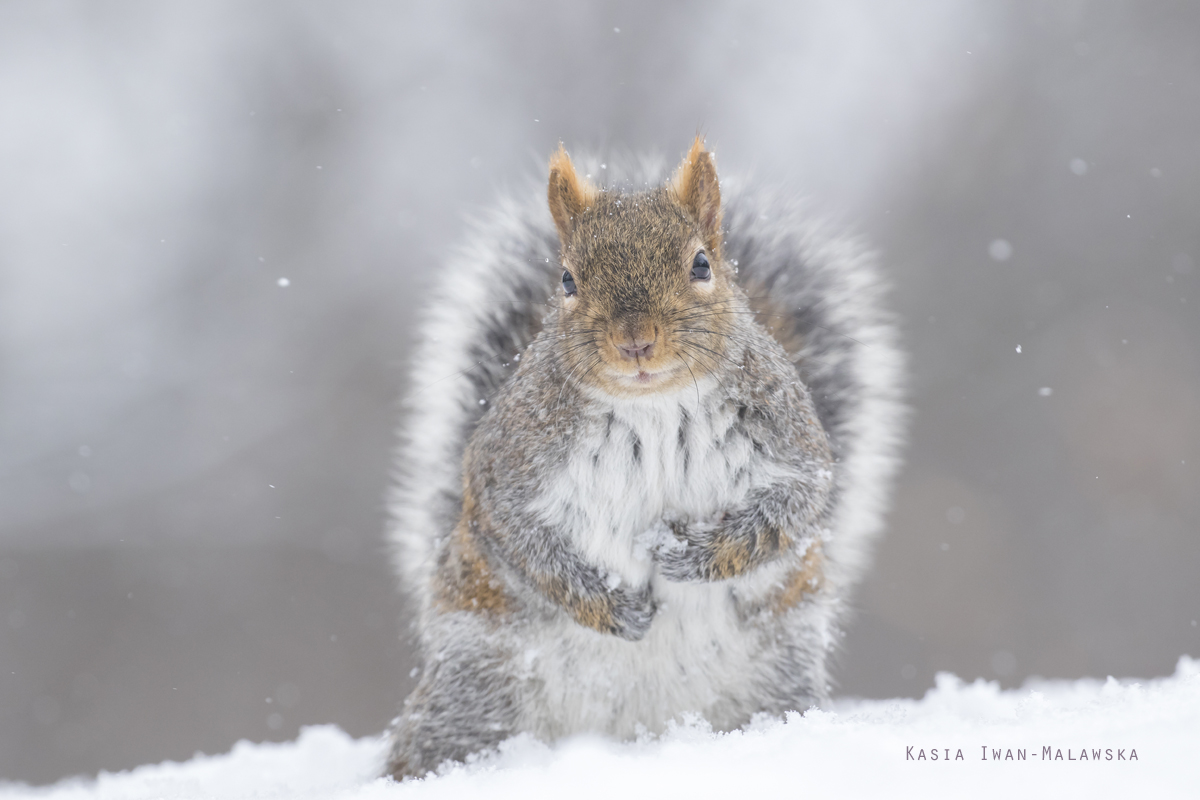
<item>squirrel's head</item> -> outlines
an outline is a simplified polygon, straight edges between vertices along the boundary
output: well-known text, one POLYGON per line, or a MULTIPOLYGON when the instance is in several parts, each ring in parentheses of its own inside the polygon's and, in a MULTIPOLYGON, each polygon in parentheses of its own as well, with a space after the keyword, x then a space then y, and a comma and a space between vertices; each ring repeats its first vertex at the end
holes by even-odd
POLYGON ((663 187, 636 193, 602 190, 579 176, 562 146, 551 158, 548 199, 561 244, 562 280, 558 331, 567 365, 576 379, 618 395, 638 395, 678 388, 724 367, 738 312, 744 310, 744 299, 731 268, 721 259, 721 207, 717 176, 712 156, 698 137, 674 175, 663 187))

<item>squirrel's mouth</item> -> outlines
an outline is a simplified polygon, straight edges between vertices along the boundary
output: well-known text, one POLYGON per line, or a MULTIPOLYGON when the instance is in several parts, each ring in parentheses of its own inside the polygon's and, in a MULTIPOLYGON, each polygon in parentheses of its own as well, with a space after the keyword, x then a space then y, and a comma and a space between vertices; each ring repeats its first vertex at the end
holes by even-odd
POLYGON ((678 370, 670 367, 660 367, 656 369, 639 369, 634 372, 621 373, 616 376, 619 382, 641 387, 649 387, 654 386, 672 378, 678 370))
POLYGON ((627 369, 613 368, 599 372, 600 386, 617 395, 637 395, 652 394, 666 390, 678 381, 680 374, 686 376, 685 367, 678 362, 652 365, 625 365, 627 369))

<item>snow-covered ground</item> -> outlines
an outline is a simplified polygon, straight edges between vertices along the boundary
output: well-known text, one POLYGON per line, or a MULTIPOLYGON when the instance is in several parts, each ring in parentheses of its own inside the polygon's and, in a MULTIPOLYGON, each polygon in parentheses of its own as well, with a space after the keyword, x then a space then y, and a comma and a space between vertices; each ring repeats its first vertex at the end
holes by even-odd
POLYGON ((1183 657, 1172 677, 1143 681, 1034 682, 1011 692, 980 680, 970 685, 944 674, 922 700, 846 700, 781 721, 765 721, 742 731, 718 735, 696 720, 685 721, 662 737, 626 744, 581 737, 551 747, 523 738, 508 741, 497 753, 467 766, 456 766, 426 780, 400 784, 375 778, 385 749, 381 738, 353 739, 334 726, 308 727, 294 743, 238 744, 230 753, 144 767, 91 780, 73 779, 43 789, 0 783, 0 798, 41 798, 45 800, 140 800, 144 798, 386 798, 472 797, 502 798, 757 797, 971 797, 1200 797, 1200 661, 1183 657))

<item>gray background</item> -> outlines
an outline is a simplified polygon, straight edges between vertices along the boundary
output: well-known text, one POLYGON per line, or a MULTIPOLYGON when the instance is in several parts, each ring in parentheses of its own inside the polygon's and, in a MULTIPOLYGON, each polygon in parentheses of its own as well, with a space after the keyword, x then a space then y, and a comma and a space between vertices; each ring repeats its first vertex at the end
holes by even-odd
POLYGON ((36 781, 227 749, 236 739, 290 739, 302 723, 335 722, 357 736, 381 731, 410 685, 406 622, 379 545, 391 445, 415 310, 470 213, 542 170, 556 142, 681 154, 697 129, 707 133, 721 166, 795 187, 872 240, 884 254, 912 363, 913 433, 888 532, 839 662, 841 692, 869 696, 920 695, 940 669, 1017 686, 1026 676, 1166 675, 1181 653, 1200 655, 1200 498, 1200 357, 1200 6, 1188 3, 607 3, 101 3, 0 2, 0 777, 36 781))

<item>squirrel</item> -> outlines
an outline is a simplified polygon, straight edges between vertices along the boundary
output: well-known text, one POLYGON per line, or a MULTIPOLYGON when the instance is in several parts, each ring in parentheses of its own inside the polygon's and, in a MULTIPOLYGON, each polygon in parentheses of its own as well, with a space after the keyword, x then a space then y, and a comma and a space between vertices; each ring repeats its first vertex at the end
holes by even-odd
POLYGON ((873 254, 856 240, 829 234, 794 199, 719 186, 713 155, 699 136, 673 175, 645 162, 602 187, 581 176, 562 145, 549 161, 548 203, 504 201, 447 268, 426 317, 411 377, 420 390, 408 404, 389 534, 401 582, 414 599, 424 667, 391 730, 387 773, 397 779, 422 775, 523 733, 548 741, 585 731, 621 738, 656 732, 691 711, 719 730, 736 729, 758 714, 804 710, 829 698, 828 657, 836 645, 850 592, 862 574, 881 524, 903 430, 902 357, 873 254))

